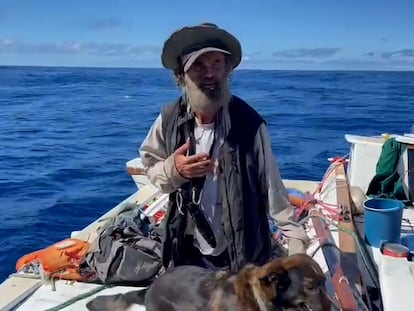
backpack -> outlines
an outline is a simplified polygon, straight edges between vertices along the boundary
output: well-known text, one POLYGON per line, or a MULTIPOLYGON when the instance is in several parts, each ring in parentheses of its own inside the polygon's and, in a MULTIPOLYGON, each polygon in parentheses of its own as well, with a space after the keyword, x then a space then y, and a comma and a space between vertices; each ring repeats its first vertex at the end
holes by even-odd
POLYGON ((157 228, 153 227, 145 216, 144 218, 135 204, 132 209, 125 211, 107 223, 105 227, 99 232, 88 253, 85 257, 83 268, 91 270, 95 275, 95 281, 99 281, 106 284, 116 284, 133 285, 150 283, 161 271, 162 265, 162 246, 160 236, 157 232, 157 228))

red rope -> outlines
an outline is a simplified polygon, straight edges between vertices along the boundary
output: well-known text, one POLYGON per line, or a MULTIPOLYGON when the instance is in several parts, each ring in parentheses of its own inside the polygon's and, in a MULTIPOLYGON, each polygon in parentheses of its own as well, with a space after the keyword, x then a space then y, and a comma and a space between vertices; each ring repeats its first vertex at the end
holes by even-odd
POLYGON ((331 164, 315 191, 310 195, 308 199, 304 200, 300 207, 298 209, 296 213, 296 219, 298 220, 305 211, 309 209, 309 204, 317 204, 322 207, 324 211, 328 213, 327 217, 336 220, 341 220, 340 212, 338 210, 338 205, 324 202, 324 201, 316 199, 316 194, 321 192, 325 185, 328 178, 337 166, 341 165, 347 161, 346 156, 342 157, 335 157, 331 160, 331 164))

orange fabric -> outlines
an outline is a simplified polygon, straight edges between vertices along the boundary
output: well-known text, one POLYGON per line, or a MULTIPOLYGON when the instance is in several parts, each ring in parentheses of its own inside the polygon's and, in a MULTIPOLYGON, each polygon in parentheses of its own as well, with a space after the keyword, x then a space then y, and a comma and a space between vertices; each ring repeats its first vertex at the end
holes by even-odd
POLYGON ((296 196, 290 195, 289 196, 289 200, 291 204, 299 208, 302 207, 305 201, 304 199, 296 196))
POLYGON ((56 243, 46 248, 33 252, 22 257, 17 261, 16 270, 19 271, 27 265, 39 262, 46 274, 50 277, 68 280, 75 280, 79 281, 83 280, 87 277, 80 274, 79 265, 83 259, 90 247, 90 243, 82 240, 69 238, 56 243))

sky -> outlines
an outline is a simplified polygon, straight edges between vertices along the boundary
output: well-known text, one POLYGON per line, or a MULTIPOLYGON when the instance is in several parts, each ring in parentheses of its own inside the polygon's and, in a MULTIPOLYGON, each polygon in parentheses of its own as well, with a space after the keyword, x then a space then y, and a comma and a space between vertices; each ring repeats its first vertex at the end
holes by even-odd
POLYGON ((0 0, 0 65, 119 67, 161 67, 160 55, 163 43, 173 31, 184 26, 212 22, 232 33, 241 41, 243 57, 239 69, 323 70, 414 70, 414 1, 410 0, 248 0, 209 0, 205 1, 187 0, 111 0, 0 0))

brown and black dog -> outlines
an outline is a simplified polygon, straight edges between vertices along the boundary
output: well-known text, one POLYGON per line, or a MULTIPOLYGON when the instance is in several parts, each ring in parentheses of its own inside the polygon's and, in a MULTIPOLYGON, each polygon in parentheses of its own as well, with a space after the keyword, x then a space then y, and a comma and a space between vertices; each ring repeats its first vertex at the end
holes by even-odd
POLYGON ((134 310, 134 305, 145 305, 146 311, 183 311, 198 310, 223 311, 227 310, 260 311, 308 310, 317 311, 329 311, 331 304, 325 290, 325 277, 320 267, 310 256, 303 254, 297 254, 292 256, 275 259, 262 266, 247 265, 237 274, 229 272, 214 272, 195 266, 180 266, 168 270, 153 282, 147 290, 134 291, 123 294, 108 296, 98 296, 87 304, 87 308, 92 311, 134 310))

